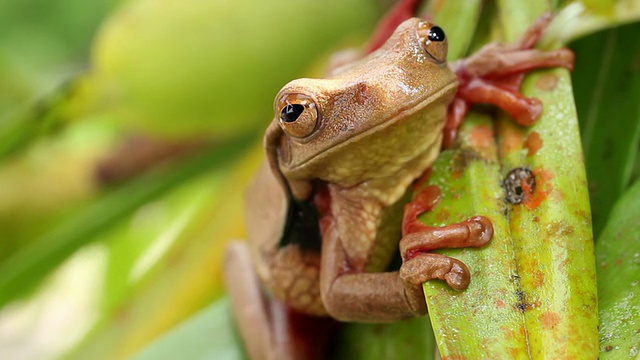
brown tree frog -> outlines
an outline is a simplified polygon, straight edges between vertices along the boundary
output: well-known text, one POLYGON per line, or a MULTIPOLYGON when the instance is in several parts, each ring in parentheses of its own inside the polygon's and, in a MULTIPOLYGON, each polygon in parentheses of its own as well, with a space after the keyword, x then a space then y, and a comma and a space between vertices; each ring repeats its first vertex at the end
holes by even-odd
POLYGON ((435 200, 435 195, 423 192, 410 201, 408 189, 434 162, 443 144, 449 145, 469 104, 480 102, 492 103, 512 114, 519 123, 530 124, 542 109, 538 100, 523 98, 516 88, 524 72, 542 66, 572 66, 573 54, 565 49, 547 52, 532 49, 549 19, 538 21, 517 44, 504 46, 490 45, 468 59, 447 65, 447 39, 443 30, 429 21, 412 18, 402 22, 383 46, 360 59, 336 69, 326 79, 297 79, 285 85, 275 98, 275 117, 267 129, 264 141, 267 158, 247 192, 246 203, 249 244, 235 242, 228 246, 225 263, 225 274, 235 316, 251 358, 299 358, 321 354, 318 350, 310 351, 309 347, 324 340, 322 327, 333 326, 322 318, 330 317, 341 321, 384 322, 424 315, 427 310, 421 284, 432 279, 441 279, 457 290, 465 290, 470 280, 469 270, 460 260, 428 252, 436 248, 479 247, 490 241, 493 233, 491 222, 482 215, 441 228, 428 227, 417 222, 416 216, 430 207, 435 200), (385 271, 399 246, 403 262, 398 271, 385 271), (288 334, 297 333, 295 342, 288 334))

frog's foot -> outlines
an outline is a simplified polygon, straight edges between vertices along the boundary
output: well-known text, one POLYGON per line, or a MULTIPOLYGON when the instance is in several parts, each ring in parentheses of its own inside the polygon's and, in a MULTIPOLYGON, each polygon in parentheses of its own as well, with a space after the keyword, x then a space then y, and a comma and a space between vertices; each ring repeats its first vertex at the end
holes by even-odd
POLYGON ((489 219, 483 216, 476 216, 455 224, 442 227, 428 227, 422 223, 423 230, 406 234, 400 242, 400 250, 403 261, 400 271, 400 276, 404 282, 412 287, 418 286, 428 280, 438 278, 446 281, 453 289, 462 290, 468 286, 470 277, 468 268, 460 261, 444 255, 429 253, 429 251, 440 248, 480 247, 488 243, 493 235, 493 228, 489 219))
POLYGON ((493 235, 493 228, 490 220, 483 216, 477 216, 458 223, 442 227, 429 227, 418 220, 418 215, 433 208, 440 199, 440 190, 435 186, 425 186, 414 198, 410 203, 406 205, 403 221, 403 237, 400 242, 400 251, 403 261, 399 274, 408 289, 415 289, 428 280, 436 278, 444 280, 453 288, 457 290, 464 290, 468 285, 470 277, 468 268, 460 261, 443 255, 427 253, 433 249, 443 248, 481 247, 490 241, 493 235))
POLYGON ((526 73, 537 68, 550 67, 563 67, 573 70, 574 55, 569 49, 563 48, 551 51, 544 51, 532 48, 538 41, 551 19, 551 15, 547 14, 538 19, 527 31, 520 40, 512 44, 504 44, 492 43, 485 46, 469 58, 460 60, 451 64, 452 69, 456 72, 460 83, 456 97, 450 106, 448 118, 444 131, 443 147, 450 147, 455 139, 458 128, 471 104, 484 103, 495 105, 511 115, 519 125, 529 126, 536 121, 542 112, 542 103, 537 99, 524 97, 519 91, 520 85, 526 73))
POLYGON ((416 257, 404 262, 399 272, 399 276, 409 289, 418 289, 422 296, 422 284, 427 281, 437 278, 446 281, 449 286, 456 290, 463 290, 467 288, 470 281, 470 274, 468 269, 465 264, 458 260, 444 255, 429 253, 423 253, 416 257))

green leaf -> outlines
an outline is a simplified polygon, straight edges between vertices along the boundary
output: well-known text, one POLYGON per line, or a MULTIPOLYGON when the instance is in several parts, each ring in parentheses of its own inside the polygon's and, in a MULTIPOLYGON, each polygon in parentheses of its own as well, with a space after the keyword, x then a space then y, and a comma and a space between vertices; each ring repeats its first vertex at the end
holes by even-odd
POLYGON ((371 30, 382 8, 370 0, 344 1, 339 0, 319 1, 276 0, 269 1, 231 0, 204 1, 188 0, 177 3, 148 0, 135 0, 126 4, 105 22, 99 33, 94 47, 92 77, 97 108, 114 115, 127 127, 172 137, 231 134, 261 127, 271 117, 273 98, 282 85, 296 77, 316 58, 338 43, 358 34, 363 35, 371 30))
POLYGON ((570 42, 593 33, 609 28, 633 22, 640 20, 640 3, 636 0, 619 0, 615 1, 605 0, 571 1, 557 13, 553 22, 549 27, 540 43, 541 48, 551 48, 566 44, 570 42))
POLYGON ((590 190, 595 235, 599 234, 608 218, 610 209, 616 200, 630 184, 633 167, 636 160, 640 143, 640 70, 637 63, 640 56, 640 22, 629 25, 604 31, 574 42, 571 46, 577 56, 576 67, 572 76, 578 114, 581 122, 582 136, 590 190))
POLYGON ((71 359, 100 359, 127 358, 190 315, 221 295, 225 289, 222 283, 222 264, 225 245, 230 240, 244 237, 242 211, 244 188, 262 160, 262 146, 256 146, 230 167, 212 169, 202 176, 181 183, 179 188, 147 205, 101 240, 109 244, 111 252, 105 291, 109 292, 106 297, 99 321, 89 334, 65 357, 71 359), (141 257, 137 244, 141 242, 149 245, 141 257), (145 234, 155 237, 154 242, 144 238, 145 234), (164 242, 166 251, 158 251, 164 242))
POLYGON ((466 290, 459 292, 453 290, 441 281, 431 281, 424 284, 424 289, 431 320, 440 352, 444 357, 479 358, 484 354, 508 354, 512 358, 521 358, 527 354, 522 314, 517 310, 518 300, 518 285, 514 277, 517 273, 509 231, 509 225, 504 216, 503 193, 501 187, 497 149, 492 137, 494 131, 489 118, 469 113, 461 130, 462 146, 442 153, 434 165, 430 183, 439 187, 443 197, 436 207, 421 218, 429 226, 442 226, 474 216, 481 215, 488 217, 494 225, 494 239, 483 249, 447 249, 441 253, 461 260, 468 266, 472 274, 471 283, 466 290))
MULTIPOLYGON (((246 359, 241 342, 234 329, 229 301, 226 297, 218 300, 181 323, 151 343, 131 358, 134 360, 187 358, 192 359, 246 359)), ((435 349, 430 324, 424 319, 417 318, 398 322, 382 324, 342 324, 332 358, 339 359, 364 359, 371 360, 382 359, 386 360, 403 359, 433 359, 435 349)))
POLYGON ((108 228, 143 204, 153 199, 186 179, 201 173, 213 166, 222 166, 235 158, 250 144, 254 137, 245 135, 225 143, 216 145, 168 169, 164 169, 148 174, 119 187, 91 204, 87 208, 42 237, 33 242, 0 265, 0 307, 31 290, 48 272, 80 247, 96 239, 96 235, 108 228))
MULTIPOLYGON (((468 265, 472 274, 471 284, 466 291, 455 292, 442 283, 435 281, 425 283, 424 289, 436 338, 443 358, 480 358, 489 354, 505 354, 510 358, 539 358, 596 357, 597 332, 595 270, 587 188, 571 84, 568 72, 562 68, 537 72, 528 77, 522 88, 524 95, 541 99, 545 110, 537 123, 527 129, 517 126, 507 119, 501 119, 497 127, 481 116, 470 114, 462 128, 460 146, 442 154, 434 166, 431 183, 439 186, 444 196, 439 204, 421 219, 430 225, 441 226, 460 221, 471 216, 484 215, 491 219, 495 231, 493 240, 482 249, 468 249, 442 250, 444 254, 460 259, 468 265), (535 192, 522 204, 506 205, 500 184, 507 173, 516 168, 529 168, 536 180, 535 192)), ((545 4, 502 1, 499 5, 501 34, 509 40, 514 40, 538 14, 545 10, 545 4)))
POLYGON ((532 358, 543 357, 556 358, 576 356, 595 357, 595 346, 597 334, 595 265, 588 192, 577 119, 569 73, 564 69, 554 69, 531 75, 523 85, 524 94, 541 100, 546 108, 538 122, 522 132, 522 139, 526 139, 519 161, 515 156, 503 157, 503 170, 523 166, 533 170, 536 181, 536 189, 531 203, 511 207, 509 217, 522 289, 527 307, 524 313, 532 358), (528 142, 536 137, 540 139, 542 148, 532 152, 535 146, 528 142), (549 83, 556 84, 548 88, 549 83))
POLYGON ((80 75, 49 93, 24 110, 9 112, 8 116, 5 115, 0 124, 0 162, 7 156, 15 153, 23 149, 30 144, 36 139, 43 135, 52 134, 55 130, 59 130, 70 122, 71 119, 65 114, 71 98, 75 95, 77 86, 81 80, 80 75))
POLYGON ((437 206, 422 218, 428 225, 443 226, 476 215, 489 216, 494 226, 494 239, 482 249, 458 249, 441 252, 463 261, 471 269, 472 281, 468 289, 458 293, 439 281, 426 282, 424 288, 432 322, 441 353, 445 357, 458 356, 475 359, 484 354, 509 354, 509 358, 558 358, 570 354, 589 357, 594 354, 597 334, 595 272, 587 190, 578 136, 577 121, 571 101, 571 89, 568 74, 563 68, 538 74, 524 85, 527 95, 543 99, 546 110, 539 122, 528 129, 517 127, 508 120, 501 122, 496 130, 486 118, 475 115, 468 116, 462 129, 462 146, 442 154, 434 166, 431 183, 441 189, 444 197, 437 206), (504 204, 504 193, 500 185, 505 174, 515 168, 532 168, 536 181, 536 190, 529 202, 508 206, 504 204), (530 156, 524 140, 533 132, 542 139, 543 146, 530 156), (557 84, 554 90, 535 90, 536 84, 545 77, 554 77, 557 84), (493 141, 494 133, 502 144, 499 153, 493 141))
POLYGON ((423 318, 415 318, 391 323, 370 324, 356 323, 342 324, 335 352, 331 358, 343 359, 390 360, 418 359, 430 360, 434 358, 435 350, 435 343, 430 323, 423 318))
POLYGON ((600 359, 640 359, 640 219, 640 181, 636 181, 632 187, 618 200, 612 210, 608 221, 596 245, 600 326, 600 359))
POLYGON ((426 2, 427 6, 419 12, 419 16, 429 17, 433 16, 436 23, 444 29, 449 39, 455 39, 449 42, 448 55, 447 57, 448 61, 459 59, 465 55, 473 38, 475 27, 478 22, 482 5, 480 0, 450 0, 448 1, 436 1, 426 2))
POLYGON ((241 344, 233 329, 233 323, 230 317, 231 310, 227 297, 218 300, 196 314, 187 319, 173 329, 162 336, 131 358, 133 360, 192 359, 240 360, 246 358, 241 344))

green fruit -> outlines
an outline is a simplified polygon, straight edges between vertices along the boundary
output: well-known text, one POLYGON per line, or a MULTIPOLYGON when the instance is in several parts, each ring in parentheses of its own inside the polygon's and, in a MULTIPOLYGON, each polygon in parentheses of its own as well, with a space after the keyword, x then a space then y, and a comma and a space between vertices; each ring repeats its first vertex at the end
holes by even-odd
POLYGON ((273 1, 229 0, 194 0, 176 1, 138 0, 127 4, 106 22, 99 33, 93 53, 92 77, 98 107, 115 115, 128 126, 144 131, 174 136, 230 135, 246 129, 265 128, 272 115, 272 101, 280 87, 301 73, 310 62, 331 47, 356 33, 365 34, 371 31, 380 11, 375 2, 365 0, 345 1, 335 0, 323 1, 277 0, 273 1))

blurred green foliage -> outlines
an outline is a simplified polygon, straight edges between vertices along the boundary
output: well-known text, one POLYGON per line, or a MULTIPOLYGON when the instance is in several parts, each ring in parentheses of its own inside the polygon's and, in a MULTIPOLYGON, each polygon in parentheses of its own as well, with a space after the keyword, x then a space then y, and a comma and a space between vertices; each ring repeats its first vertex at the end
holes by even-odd
MULTIPOLYGON (((270 118, 273 96, 281 85, 326 61, 330 52, 346 44, 358 44, 365 40, 388 1, 360 0, 354 2, 306 0, 251 1, 189 0, 185 2, 153 0, 4 0, 0 2, 0 327, 42 295, 40 284, 50 278, 59 264, 90 243, 105 244, 109 258, 101 276, 89 286, 79 280, 80 291, 109 292, 98 304, 93 304, 94 327, 70 356, 115 358, 130 355, 220 295, 221 286, 216 267, 225 240, 241 236, 242 187, 261 156, 252 145, 270 118), (96 168, 128 141, 132 132, 153 138, 159 136, 214 139, 196 153, 173 161, 162 159, 150 172, 140 168, 117 185, 100 181, 96 168), (152 263, 140 271, 141 262, 152 250, 157 252, 152 263), (160 207, 167 212, 150 217, 157 225, 139 222, 160 207), (171 236, 175 241, 157 251, 158 241, 171 236), (185 217, 184 227, 174 226, 173 217, 185 217)), ((571 44, 578 57, 573 77, 578 113, 581 121, 596 230, 604 228, 610 208, 639 174, 637 153, 640 124, 637 96, 640 28, 635 24, 602 31, 571 44)), ((640 5, 636 0, 586 0, 588 21, 566 29, 573 34, 632 21, 638 17, 640 5)), ((227 323, 200 322, 196 319, 177 329, 179 339, 210 335, 208 325, 228 330, 227 323)), ((182 343, 167 335, 154 346, 168 346, 180 355, 182 343)), ((225 303, 215 303, 198 316, 216 320, 225 303)), ((347 339, 357 339, 357 332, 375 338, 383 330, 371 328, 365 331, 347 330, 347 339)), ((230 336, 219 341, 234 357, 238 353, 230 336)), ((484 14, 492 14, 501 1, 485 1, 484 14)), ((471 22, 477 22, 477 12, 466 12, 471 22)), ((486 36, 487 30, 477 29, 475 37, 486 36)), ((571 1, 551 1, 556 7, 571 1)), ((598 280, 608 281, 605 273, 598 280)))
POLYGON ((38 0, 8 0, 0 2, 0 79, 0 121, 4 120, 16 107, 20 108, 33 101, 35 96, 52 90, 62 78, 67 77, 68 73, 87 66, 91 42, 97 29, 106 13, 113 6, 114 0, 99 0, 88 2, 81 0, 58 0, 54 1, 38 0))
MULTIPOLYGON (((103 18, 112 6, 113 1, 100 0, 89 3, 77 0, 48 1, 44 0, 4 1, 0 4, 0 99, 0 133, 5 134, 7 128, 12 128, 17 119, 23 119, 22 114, 33 112, 32 108, 45 106, 40 99, 47 98, 61 100, 57 90, 74 74, 88 67, 91 42, 103 18)), ((113 136, 113 126, 99 119, 89 124, 83 124, 68 131, 56 138, 35 142, 22 153, 10 158, 1 159, 0 182, 2 189, 0 193, 0 225, 4 231, 0 245, 0 261, 6 259, 18 247, 43 233, 47 227, 55 225, 72 206, 88 198, 93 191, 91 176, 86 170, 104 150, 113 136), (63 183, 68 185, 66 189, 59 189, 63 183)), ((8 142, 4 137, 0 147, 5 148, 8 142)))

